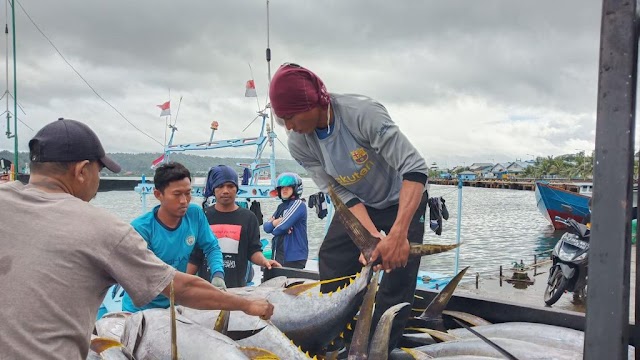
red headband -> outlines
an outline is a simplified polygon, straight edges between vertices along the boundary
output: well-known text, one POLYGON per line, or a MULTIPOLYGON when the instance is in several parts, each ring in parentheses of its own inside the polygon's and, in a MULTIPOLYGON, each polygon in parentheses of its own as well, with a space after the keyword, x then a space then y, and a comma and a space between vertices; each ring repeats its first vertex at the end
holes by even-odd
POLYGON ((325 107, 329 104, 330 98, 325 86, 321 79, 311 71, 296 64, 286 64, 281 66, 274 76, 271 82, 269 91, 272 109, 276 115, 281 118, 286 118, 311 109, 316 106, 320 106, 325 107))

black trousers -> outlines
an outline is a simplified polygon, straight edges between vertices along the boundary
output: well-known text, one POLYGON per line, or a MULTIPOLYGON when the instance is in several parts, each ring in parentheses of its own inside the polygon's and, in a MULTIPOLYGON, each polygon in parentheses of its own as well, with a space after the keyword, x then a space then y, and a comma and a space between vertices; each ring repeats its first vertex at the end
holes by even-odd
MULTIPOLYGON (((319 251, 319 274, 321 281, 355 274, 361 270, 362 266, 359 262, 360 251, 347 234, 343 225, 338 218, 334 217, 329 228, 319 251)), ((399 303, 406 302, 413 304, 420 258, 410 258, 406 267, 396 269, 383 275, 377 296, 372 328, 376 326, 383 313, 390 307, 399 303)), ((425 217, 428 195, 425 191, 409 226, 408 239, 411 243, 422 244, 425 228, 425 217)), ((369 215, 376 227, 388 234, 397 216, 398 206, 397 205, 384 209, 377 209, 366 207, 369 215)), ((402 309, 395 318, 392 328, 389 345, 389 352, 393 349, 401 338, 405 325, 411 312, 411 306, 402 309)), ((345 280, 321 285, 321 293, 327 293, 336 290, 339 286, 341 287, 349 280, 345 280)))

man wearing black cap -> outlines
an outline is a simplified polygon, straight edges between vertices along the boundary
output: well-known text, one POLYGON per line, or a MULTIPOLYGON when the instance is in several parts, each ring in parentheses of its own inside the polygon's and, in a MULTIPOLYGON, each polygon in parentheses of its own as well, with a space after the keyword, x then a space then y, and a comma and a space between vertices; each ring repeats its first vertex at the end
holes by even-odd
POLYGON ((123 286, 137 304, 145 304, 160 293, 168 295, 170 283, 173 279, 176 302, 194 308, 239 310, 269 319, 274 307, 265 301, 252 301, 220 291, 202 279, 176 271, 149 251, 145 242, 132 227, 111 214, 88 203, 96 194, 99 183, 100 170, 105 167, 114 172, 120 171, 120 166, 107 156, 96 134, 85 124, 72 120, 61 119, 43 127, 29 143, 31 175, 28 186, 15 181, 0 185, 0 226, 2 233, 0 244, 0 316, 5 330, 0 338, 0 351, 2 359, 86 359, 91 333, 98 308, 109 286, 117 282, 123 286))
MULTIPOLYGON (((212 230, 218 239, 223 254, 225 271, 224 280, 229 288, 246 286, 249 261, 260 266, 270 269, 274 266, 279 267, 279 263, 274 260, 266 259, 261 250, 260 237, 260 232, 257 218, 253 212, 239 206, 235 202, 238 190, 238 176, 235 170, 225 165, 218 165, 210 169, 206 187, 212 189, 215 199, 215 204, 205 210, 206 216, 212 230)), ((199 271, 199 275, 207 280, 211 278, 211 270, 202 250, 196 247, 189 260, 188 273, 193 274, 199 271)))

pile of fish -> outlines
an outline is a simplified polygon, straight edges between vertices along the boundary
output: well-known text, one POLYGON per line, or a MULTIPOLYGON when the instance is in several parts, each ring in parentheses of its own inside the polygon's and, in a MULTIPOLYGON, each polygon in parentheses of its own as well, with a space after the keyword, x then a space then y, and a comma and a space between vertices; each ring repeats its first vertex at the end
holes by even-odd
MULTIPOLYGON (((282 279, 265 282, 261 286, 236 289, 229 289, 237 294, 267 299, 274 304, 274 313, 270 321, 264 321, 257 317, 247 315, 241 312, 211 311, 198 310, 177 306, 175 326, 179 359, 310 359, 309 351, 303 352, 302 348, 309 349, 317 353, 339 335, 357 309, 358 295, 366 288, 369 281, 370 267, 365 267, 348 286, 332 294, 322 294, 310 291, 318 286, 320 282, 283 287, 274 286, 282 279)), ((95 329, 96 336, 92 341, 89 359, 171 359, 171 334, 172 328, 171 313, 169 309, 149 309, 132 314, 123 312, 108 314, 96 322, 95 329)), ((379 340, 373 348, 370 358, 381 358, 377 353, 387 354, 389 333, 394 316, 401 307, 409 305, 405 303, 389 309, 381 320, 374 338, 379 340)), ((378 276, 374 276, 367 298, 368 310, 372 312, 378 276)), ((367 332, 364 349, 366 357, 369 353, 367 332)), ((369 317, 367 330, 372 322, 369 317)))
MULTIPOLYGON (((388 355, 389 337, 392 323, 398 311, 409 304, 404 303, 388 308, 374 328, 372 320, 380 274, 368 266, 351 278, 350 283, 332 293, 324 294, 319 293, 320 282, 298 281, 281 277, 272 279, 256 287, 247 287, 228 290, 240 296, 266 299, 274 305, 273 317, 267 321, 235 311, 197 310, 179 306, 174 308, 145 310, 134 314, 121 312, 108 314, 96 322, 88 359, 126 360, 169 359, 207 360, 212 359, 285 359, 289 360, 320 359, 337 359, 337 352, 326 353, 327 346, 335 339, 345 336, 345 332, 353 331, 348 346, 348 360, 461 359, 582 359, 584 335, 581 331, 547 325, 527 323, 511 323, 493 324, 469 314, 445 310, 450 298, 467 269, 463 269, 433 300, 420 315, 410 319, 402 343, 410 348, 397 349, 388 355), (446 329, 443 314, 454 318, 464 328, 446 329), (357 322, 352 323, 357 312, 357 322)), ((355 243, 367 258, 380 240, 368 233, 330 188, 337 214, 355 243)), ((456 245, 412 245, 409 256, 423 256, 453 250, 456 245)), ((634 358, 634 349, 630 347, 630 358, 634 358)))

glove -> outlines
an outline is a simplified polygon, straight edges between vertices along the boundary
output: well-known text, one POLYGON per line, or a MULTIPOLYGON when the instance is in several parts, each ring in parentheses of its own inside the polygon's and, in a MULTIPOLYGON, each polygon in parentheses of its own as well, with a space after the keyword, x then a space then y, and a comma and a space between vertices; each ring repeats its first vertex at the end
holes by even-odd
POLYGON ((220 290, 225 291, 227 290, 226 284, 223 277, 218 276, 214 276, 211 282, 211 284, 220 290))

